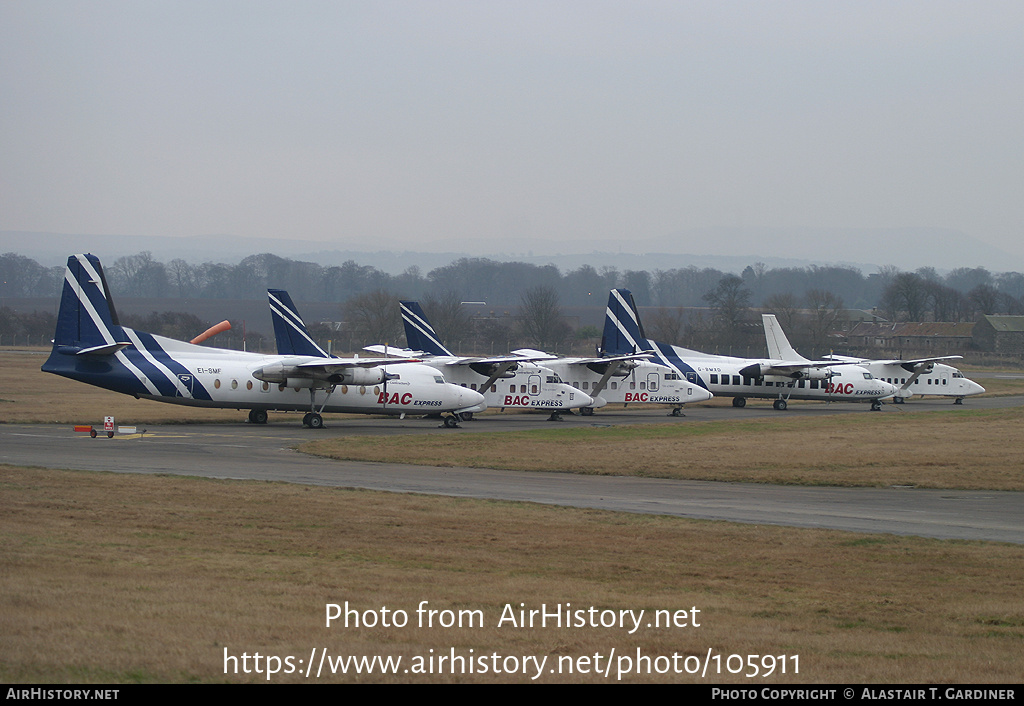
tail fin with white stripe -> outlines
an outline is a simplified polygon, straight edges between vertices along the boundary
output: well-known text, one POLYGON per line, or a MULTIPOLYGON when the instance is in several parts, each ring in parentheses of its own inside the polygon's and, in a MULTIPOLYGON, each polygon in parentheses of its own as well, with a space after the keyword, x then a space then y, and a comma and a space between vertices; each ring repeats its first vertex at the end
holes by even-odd
POLYGON ((301 355, 323 357, 331 357, 311 337, 290 296, 285 290, 269 289, 268 294, 278 353, 282 355, 301 355))
POLYGON ((78 254, 68 258, 54 342, 55 347, 59 347, 66 353, 103 355, 113 353, 130 344, 118 321, 99 259, 91 254, 78 254))
POLYGON ((628 289, 614 289, 610 291, 601 346, 602 355, 620 355, 636 353, 646 349, 647 343, 632 294, 628 289))
POLYGON ((400 306, 408 347, 413 350, 417 350, 439 356, 450 356, 455 355, 445 347, 417 301, 401 301, 400 306))

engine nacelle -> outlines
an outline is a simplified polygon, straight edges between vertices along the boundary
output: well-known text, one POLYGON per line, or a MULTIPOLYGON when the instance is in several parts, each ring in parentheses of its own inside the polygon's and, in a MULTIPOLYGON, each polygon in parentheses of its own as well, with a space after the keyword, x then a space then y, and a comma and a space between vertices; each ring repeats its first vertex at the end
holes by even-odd
POLYGON ((270 383, 303 388, 322 386, 324 383, 363 386, 377 385, 384 381, 386 374, 382 367, 364 368, 360 367, 346 368, 327 374, 322 370, 304 369, 299 366, 277 363, 254 370, 252 374, 256 379, 270 383))
POLYGON ((364 386, 376 385, 382 383, 385 379, 387 374, 382 367, 365 368, 359 367, 354 367, 332 374, 329 379, 333 384, 340 384, 364 386))
POLYGON ((798 380, 802 379, 811 380, 826 380, 833 377, 833 373, 830 369, 824 368, 807 368, 809 369, 794 371, 791 377, 798 380))

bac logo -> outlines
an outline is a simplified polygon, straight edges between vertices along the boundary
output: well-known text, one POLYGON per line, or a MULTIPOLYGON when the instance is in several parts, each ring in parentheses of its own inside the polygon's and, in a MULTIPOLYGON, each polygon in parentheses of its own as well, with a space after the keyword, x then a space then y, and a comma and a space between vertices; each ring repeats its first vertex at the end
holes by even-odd
POLYGON ((854 385, 851 383, 841 384, 829 383, 828 390, 827 390, 829 394, 852 394, 854 385))
POLYGON ((641 393, 628 393, 628 391, 625 395, 625 400, 623 401, 627 403, 632 402, 647 402, 649 398, 647 392, 641 393))
POLYGON ((387 393, 381 392, 378 397, 378 404, 386 405, 387 404, 399 404, 406 405, 410 404, 413 396, 412 393, 405 393, 401 395, 395 391, 389 398, 387 393))
POLYGON ((511 406, 531 406, 531 398, 527 396, 518 396, 506 395, 504 399, 504 406, 508 407, 511 406))

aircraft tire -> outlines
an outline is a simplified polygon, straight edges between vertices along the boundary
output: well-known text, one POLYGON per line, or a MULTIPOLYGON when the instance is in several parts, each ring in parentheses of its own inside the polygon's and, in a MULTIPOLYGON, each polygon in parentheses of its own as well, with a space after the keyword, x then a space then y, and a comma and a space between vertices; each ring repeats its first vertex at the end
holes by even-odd
POLYGON ((268 413, 264 410, 252 409, 249 413, 248 418, 250 423, 257 424, 266 424, 268 420, 268 413))
POLYGON ((594 412, 594 408, 590 407, 582 407, 580 411, 581 416, 593 416, 594 412))
POLYGON ((316 413, 309 413, 308 425, 310 429, 319 429, 323 428, 324 424, 323 419, 321 415, 316 413))
POLYGON ((451 415, 443 417, 444 426, 447 428, 458 428, 458 420, 455 416, 451 415))
POLYGON ((746 399, 742 397, 734 397, 732 401, 732 405, 737 408, 741 408, 745 407, 746 403, 746 399))
POLYGON ((464 412, 459 415, 461 417, 461 421, 471 421, 473 418, 473 413, 471 412, 464 412))
POLYGON ((773 407, 777 410, 782 411, 786 410, 788 405, 786 400, 782 399, 776 399, 773 403, 773 407))
POLYGON ((899 397, 894 397, 893 400, 894 404, 904 404, 905 400, 905 398, 899 397))

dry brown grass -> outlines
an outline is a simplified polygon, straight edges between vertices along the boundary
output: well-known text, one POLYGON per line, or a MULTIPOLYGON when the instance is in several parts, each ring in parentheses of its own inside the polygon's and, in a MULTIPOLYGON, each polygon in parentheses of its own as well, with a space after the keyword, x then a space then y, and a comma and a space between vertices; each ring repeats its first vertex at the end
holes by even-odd
MULTIPOLYGON (((638 646, 647 655, 761 654, 798 655, 800 671, 767 682, 1019 682, 1024 631, 1022 548, 1017 546, 717 523, 599 511, 262 483, 0 467, 0 682, 107 682, 262 681, 261 676, 223 675, 223 650, 307 658, 312 648, 327 647, 331 654, 426 656, 429 650, 548 656, 634 653, 638 646), (700 609, 701 628, 624 631, 585 628, 519 630, 494 627, 505 603, 539 609, 541 603, 619 609, 700 609), (412 612, 422 599, 438 609, 480 609, 488 619, 485 627, 470 629, 325 629, 325 603, 350 603, 362 610, 387 606, 412 612)), ((528 681, 525 677, 400 676, 334 677, 330 681, 528 681)), ((604 677, 543 675, 542 681, 604 681, 604 677)), ((634 681, 700 681, 684 676, 630 678, 634 681)), ((733 676, 709 681, 765 683, 733 676)), ((293 674, 273 681, 303 681, 293 674)))
POLYGON ((923 413, 842 415, 812 418, 758 419, 599 428, 553 429, 486 434, 433 435, 402 439, 402 444, 381 444, 379 439, 353 437, 317 440, 303 445, 300 450, 339 459, 526 470, 790 484, 856 486, 909 485, 938 488, 1024 490, 1019 450, 1024 446, 1024 410, 951 410, 923 413))

